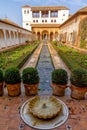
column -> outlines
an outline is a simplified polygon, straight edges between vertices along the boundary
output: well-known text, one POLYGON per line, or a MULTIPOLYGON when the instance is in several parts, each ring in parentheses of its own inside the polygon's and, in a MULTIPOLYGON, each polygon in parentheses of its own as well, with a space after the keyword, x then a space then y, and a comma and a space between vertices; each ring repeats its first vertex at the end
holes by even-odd
POLYGON ((7 47, 7 43, 6 36, 6 30, 3 30, 4 35, 4 39, 3 40, 4 46, 2 47, 7 47))
POLYGON ((41 11, 39 11, 40 15, 40 19, 41 17, 41 11))
POLYGON ((50 9, 49 11, 49 19, 50 17, 50 9))

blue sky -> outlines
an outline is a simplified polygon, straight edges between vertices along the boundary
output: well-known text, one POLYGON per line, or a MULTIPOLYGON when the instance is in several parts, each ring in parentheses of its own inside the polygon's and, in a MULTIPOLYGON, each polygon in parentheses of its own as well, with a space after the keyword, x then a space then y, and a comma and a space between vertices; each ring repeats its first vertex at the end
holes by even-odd
POLYGON ((87 6, 87 0, 0 0, 0 19, 7 17, 12 21, 20 25, 21 27, 22 25, 22 12, 21 10, 22 6, 26 5, 35 6, 65 6, 69 8, 70 10, 70 14, 72 14, 79 10, 79 9, 85 7, 83 6, 87 6))

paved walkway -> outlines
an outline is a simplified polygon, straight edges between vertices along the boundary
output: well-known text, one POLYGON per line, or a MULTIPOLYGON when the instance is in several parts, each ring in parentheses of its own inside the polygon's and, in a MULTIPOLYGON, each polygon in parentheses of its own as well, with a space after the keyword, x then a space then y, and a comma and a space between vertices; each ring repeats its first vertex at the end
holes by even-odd
MULTIPOLYGON (((7 90, 8 89, 4 88, 4 94, 1 98, 0 96, 0 130, 33 130, 23 122, 20 117, 20 109, 22 105, 26 100, 30 98, 30 96, 26 96, 24 92, 23 85, 22 83, 22 91, 20 96, 16 97, 9 97, 7 94, 7 90)), ((70 96, 70 92, 71 91, 65 90, 69 92, 68 93, 66 92, 65 96, 61 97, 55 96, 65 102, 68 107, 69 111, 69 117, 65 124, 64 124, 58 128, 54 129, 55 130, 87 130, 87 100, 76 100, 71 98, 70 96)), ((51 50, 49 51, 53 52, 52 48, 49 43, 49 45, 48 45, 51 50)), ((57 65, 57 61, 56 58, 54 58, 57 65)), ((62 65, 62 63, 60 63, 61 67, 62 65)), ((58 56, 55 53, 56 57, 58 56)), ((58 66, 59 68, 59 63, 58 62, 58 66)), ((52 53, 51 55, 53 55, 52 53)))
POLYGON ((34 53, 32 54, 34 55, 30 55, 32 56, 28 59, 30 60, 27 60, 27 61, 20 70, 22 72, 24 68, 29 67, 36 67, 40 53, 42 48, 43 44, 40 44, 36 49, 34 53))

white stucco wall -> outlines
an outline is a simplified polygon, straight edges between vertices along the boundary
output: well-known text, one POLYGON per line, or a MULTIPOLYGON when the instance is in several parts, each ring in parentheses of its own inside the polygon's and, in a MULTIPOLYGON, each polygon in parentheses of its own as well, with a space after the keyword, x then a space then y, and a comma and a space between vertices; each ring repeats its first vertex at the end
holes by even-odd
POLYGON ((14 45, 23 43, 27 40, 29 40, 30 42, 31 38, 32 33, 27 30, 24 29, 19 27, 18 25, 16 28, 16 26, 2 22, 0 22, 0 49, 3 48, 14 45))
POLYGON ((65 23, 67 24, 62 25, 60 29, 60 33, 63 34, 67 33, 67 38, 66 36, 67 42, 69 41, 72 45, 73 35, 72 37, 73 32, 76 33, 76 36, 73 37, 77 37, 79 29, 80 17, 81 16, 77 16, 71 20, 67 22, 65 23))
POLYGON ((69 10, 58 10, 58 17, 50 17, 50 11, 47 12, 49 12, 49 16, 46 18, 47 17, 42 18, 41 15, 41 11, 39 11, 40 15, 40 17, 38 18, 33 18, 32 16, 32 12, 31 7, 25 7, 27 8, 22 8, 22 13, 23 23, 23 27, 30 30, 31 32, 31 24, 61 24, 68 19, 69 15, 69 10), (29 10, 29 13, 27 13, 27 10, 29 10), (45 21, 46 19, 47 21, 46 23, 45 21), (44 21, 43 23, 42 20, 44 20, 44 21), (52 23, 51 20, 53 20, 53 21, 52 23), (35 22, 32 22, 34 21, 35 19, 35 22), (56 22, 53 22, 55 21, 56 19, 56 22), (36 22, 37 21, 38 19, 38 22, 36 22), (26 25, 27 24, 29 25, 26 25))

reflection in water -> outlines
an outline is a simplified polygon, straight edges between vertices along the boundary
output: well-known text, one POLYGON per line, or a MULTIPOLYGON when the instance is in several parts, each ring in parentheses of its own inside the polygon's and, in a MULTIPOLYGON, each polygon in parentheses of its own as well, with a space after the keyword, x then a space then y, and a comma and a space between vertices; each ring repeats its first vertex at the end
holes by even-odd
POLYGON ((48 48, 48 46, 47 45, 43 45, 43 48, 42 48, 40 56, 38 61, 37 68, 39 73, 40 79, 39 89, 40 91, 39 90, 40 94, 42 91, 42 94, 44 94, 44 90, 46 95, 46 91, 50 91, 50 95, 52 92, 52 88, 50 87, 51 79, 51 72, 52 72, 54 68, 51 60, 50 54, 48 48))

